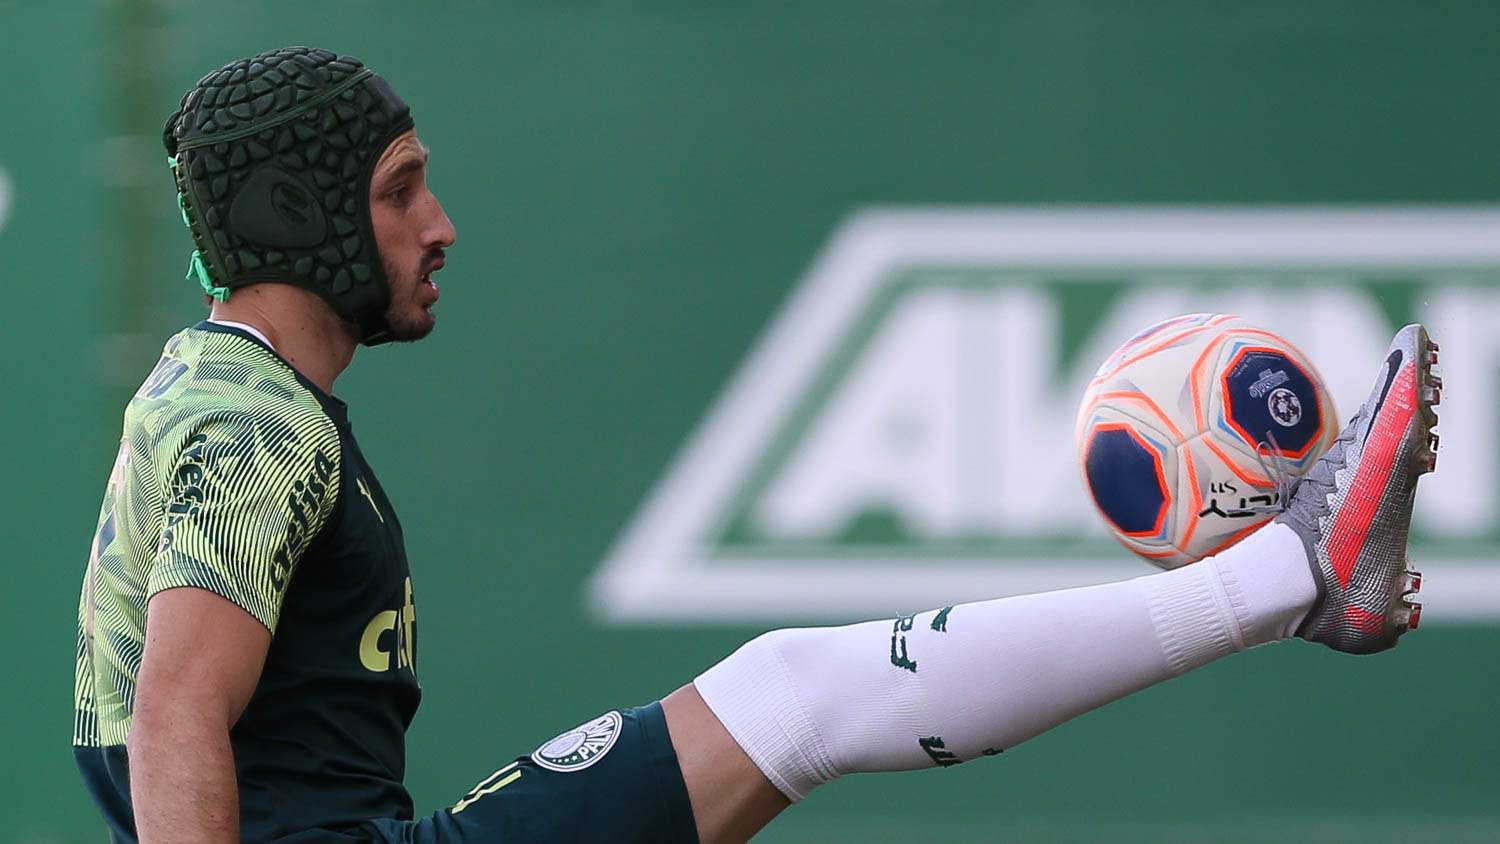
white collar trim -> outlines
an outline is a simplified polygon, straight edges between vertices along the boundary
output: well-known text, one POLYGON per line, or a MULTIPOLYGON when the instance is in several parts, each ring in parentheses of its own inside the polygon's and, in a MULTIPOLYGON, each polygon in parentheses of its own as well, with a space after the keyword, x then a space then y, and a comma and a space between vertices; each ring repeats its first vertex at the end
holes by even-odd
POLYGON ((237 329, 250 334, 259 340, 269 348, 275 351, 274 345, 269 340, 261 331, 247 324, 232 321, 210 318, 207 321, 213 324, 237 329))

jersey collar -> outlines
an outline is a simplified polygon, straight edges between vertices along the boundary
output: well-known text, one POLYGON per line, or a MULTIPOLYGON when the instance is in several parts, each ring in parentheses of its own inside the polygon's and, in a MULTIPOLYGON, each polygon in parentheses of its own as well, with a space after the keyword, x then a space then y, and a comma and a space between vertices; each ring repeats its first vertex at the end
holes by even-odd
POLYGON ((291 372, 298 382, 312 393, 327 413, 338 422, 347 425, 347 405, 339 399, 327 393, 307 378, 281 356, 259 332, 237 323, 232 324, 205 319, 192 326, 196 330, 232 335, 243 339, 260 348, 291 372))

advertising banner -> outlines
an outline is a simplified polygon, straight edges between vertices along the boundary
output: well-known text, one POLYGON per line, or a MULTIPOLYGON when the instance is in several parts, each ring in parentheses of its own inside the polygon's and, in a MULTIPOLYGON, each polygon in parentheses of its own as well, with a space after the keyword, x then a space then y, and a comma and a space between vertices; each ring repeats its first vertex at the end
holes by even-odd
MULTIPOLYGON (((1500 303, 1500 210, 1401 207, 1240 209, 1143 207, 1102 209, 1082 207, 873 208, 855 214, 837 231, 609 554, 590 587, 595 610, 610 621, 729 621, 840 618, 1122 579, 1147 570, 1108 537, 1080 479, 1073 426, 1084 387, 1110 352, 1149 324, 1186 312, 1234 313, 1293 341, 1319 367, 1344 421, 1363 402, 1394 329, 1408 322, 1425 321, 1439 342, 1461 352, 1442 362, 1448 399, 1440 410, 1443 444, 1462 453, 1422 484, 1411 556, 1430 575, 1425 596, 1433 620, 1468 621, 1500 617, 1500 572, 1487 562, 1500 554, 1495 437, 1487 424, 1497 403, 1500 303)), ((1232 496, 1228 478, 1204 480, 1232 496)))

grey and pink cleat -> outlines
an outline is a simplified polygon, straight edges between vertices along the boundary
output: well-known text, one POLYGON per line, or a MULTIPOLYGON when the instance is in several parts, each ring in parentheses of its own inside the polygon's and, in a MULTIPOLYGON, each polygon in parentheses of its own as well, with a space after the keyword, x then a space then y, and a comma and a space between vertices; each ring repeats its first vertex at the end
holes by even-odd
POLYGON ((1403 327, 1393 341, 1372 393, 1326 454, 1298 481, 1286 511, 1275 519, 1295 530, 1306 546, 1319 595, 1296 635, 1350 653, 1372 653, 1392 648, 1403 633, 1418 626, 1422 606, 1411 599, 1420 588, 1422 575, 1407 568, 1406 551, 1417 480, 1435 469, 1438 434, 1433 431, 1442 384, 1434 369, 1439 351, 1420 324, 1403 327))

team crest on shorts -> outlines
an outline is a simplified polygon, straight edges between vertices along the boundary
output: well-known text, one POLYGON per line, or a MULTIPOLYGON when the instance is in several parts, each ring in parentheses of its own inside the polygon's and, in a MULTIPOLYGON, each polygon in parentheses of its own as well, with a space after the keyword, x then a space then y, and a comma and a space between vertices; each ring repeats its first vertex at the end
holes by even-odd
POLYGON ((598 761, 612 748, 619 736, 623 721, 619 711, 611 711, 570 731, 564 732, 543 745, 531 754, 532 760, 541 767, 558 772, 571 772, 585 769, 598 761))

